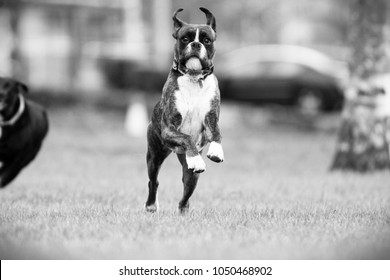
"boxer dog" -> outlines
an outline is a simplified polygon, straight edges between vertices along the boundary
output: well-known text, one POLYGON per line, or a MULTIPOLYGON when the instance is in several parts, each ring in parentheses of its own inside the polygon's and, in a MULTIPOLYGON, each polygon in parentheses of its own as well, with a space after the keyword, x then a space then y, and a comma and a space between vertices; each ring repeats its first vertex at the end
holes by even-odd
POLYGON ((148 184, 149 192, 145 207, 146 211, 153 212, 158 210, 157 190, 159 184, 157 179, 160 168, 163 162, 171 152, 175 152, 182 166, 184 190, 182 198, 179 203, 180 212, 186 212, 189 208, 189 199, 193 193, 199 177, 199 173, 205 171, 206 166, 201 156, 202 151, 206 144, 210 143, 207 156, 211 160, 215 162, 221 162, 225 159, 221 143, 221 136, 218 124, 220 112, 220 93, 217 79, 213 73, 213 58, 215 51, 214 43, 216 39, 216 20, 212 13, 203 7, 199 9, 206 14, 207 24, 189 24, 177 18, 177 14, 184 9, 177 10, 173 15, 174 29, 173 37, 176 41, 174 48, 174 62, 162 91, 161 99, 156 105, 152 114, 152 119, 147 131, 147 162, 149 182, 148 184))
POLYGON ((42 142, 48 131, 48 119, 45 110, 38 105, 25 99, 28 89, 25 85, 12 79, 0 78, 0 187, 2 188, 8 185, 18 175, 20 171, 34 159, 40 149, 42 142))

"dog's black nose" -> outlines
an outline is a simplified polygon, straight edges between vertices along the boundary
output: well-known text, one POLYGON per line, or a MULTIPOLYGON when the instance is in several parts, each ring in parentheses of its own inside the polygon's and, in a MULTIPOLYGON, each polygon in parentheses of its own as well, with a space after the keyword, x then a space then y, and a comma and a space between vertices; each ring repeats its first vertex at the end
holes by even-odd
POLYGON ((191 47, 192 45, 192 49, 193 48, 196 50, 200 50, 201 48, 201 44, 198 42, 192 42, 191 47))

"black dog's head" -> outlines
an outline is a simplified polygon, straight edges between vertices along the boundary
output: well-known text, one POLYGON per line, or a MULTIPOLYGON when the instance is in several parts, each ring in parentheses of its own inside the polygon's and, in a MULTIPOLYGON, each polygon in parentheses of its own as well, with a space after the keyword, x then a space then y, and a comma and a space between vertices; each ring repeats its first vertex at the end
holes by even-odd
POLYGON ((19 97, 19 94, 25 94, 29 91, 28 90, 27 86, 23 84, 12 79, 6 78, 1 78, 0 76, 0 115, 4 116, 8 111, 12 111, 18 101, 19 97))
POLYGON ((174 51, 175 61, 180 69, 185 71, 185 66, 188 60, 194 57, 199 59, 202 69, 203 70, 212 68, 213 64, 212 61, 215 51, 214 43, 216 39, 216 21, 214 16, 210 11, 205 8, 201 7, 200 10, 205 13, 207 21, 206 24, 189 24, 177 18, 177 14, 184 9, 179 9, 173 14, 174 30, 173 36, 176 40, 176 42, 174 51))

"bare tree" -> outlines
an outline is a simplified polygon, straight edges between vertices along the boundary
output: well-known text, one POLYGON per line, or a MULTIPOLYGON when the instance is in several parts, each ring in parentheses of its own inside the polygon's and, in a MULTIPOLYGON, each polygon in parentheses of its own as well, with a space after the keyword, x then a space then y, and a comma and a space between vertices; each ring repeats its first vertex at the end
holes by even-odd
POLYGON ((383 86, 383 81, 387 78, 379 76, 384 74, 388 68, 388 60, 385 47, 386 43, 385 32, 387 0, 352 0, 351 5, 351 24, 350 28, 351 58, 350 64, 351 78, 350 88, 346 92, 346 98, 342 116, 342 123, 340 128, 336 154, 331 169, 346 169, 364 172, 380 169, 390 168, 390 156, 389 152, 390 136, 390 107, 384 108, 382 103, 384 94, 390 95, 383 86))

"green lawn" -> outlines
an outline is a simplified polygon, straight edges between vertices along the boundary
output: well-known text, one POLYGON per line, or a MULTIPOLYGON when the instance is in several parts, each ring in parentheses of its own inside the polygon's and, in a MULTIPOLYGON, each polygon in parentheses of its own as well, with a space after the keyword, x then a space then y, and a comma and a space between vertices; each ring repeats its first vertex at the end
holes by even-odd
POLYGON ((206 159, 207 169, 201 176, 197 189, 191 200, 191 210, 186 216, 179 215, 176 208, 182 193, 181 168, 175 156, 170 156, 160 172, 160 212, 156 214, 144 213, 143 207, 147 194, 147 180, 145 158, 146 140, 127 137, 123 129, 124 113, 96 109, 91 106, 78 106, 74 108, 50 109, 51 131, 38 158, 8 187, 0 192, 0 258, 41 258, 146 259, 311 259, 390 258, 390 171, 371 174, 329 173, 328 168, 331 162, 336 141, 337 117, 325 117, 318 120, 316 131, 301 126, 295 116, 278 107, 274 110, 224 104, 221 117, 225 163, 217 164, 206 159))

